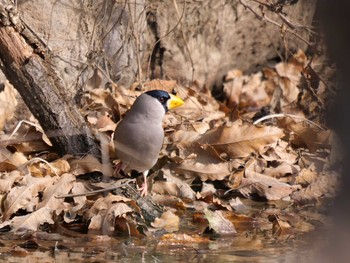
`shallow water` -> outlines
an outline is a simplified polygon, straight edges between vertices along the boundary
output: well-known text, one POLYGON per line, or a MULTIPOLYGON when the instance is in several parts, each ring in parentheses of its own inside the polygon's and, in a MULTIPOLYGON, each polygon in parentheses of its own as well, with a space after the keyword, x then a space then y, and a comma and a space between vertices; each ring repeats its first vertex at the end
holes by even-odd
POLYGON ((238 226, 236 235, 226 236, 220 236, 209 234, 202 234, 201 225, 193 222, 190 210, 182 216, 180 232, 207 238, 207 242, 199 243, 174 243, 164 240, 161 235, 141 239, 137 238, 110 237, 103 235, 80 234, 71 231, 62 235, 55 233, 37 232, 29 240, 25 238, 21 240, 15 239, 11 234, 7 233, 0 235, 0 262, 111 262, 233 262, 311 262, 326 243, 327 230, 325 226, 318 224, 313 231, 304 234, 298 233, 273 237, 269 231, 245 226, 238 226))

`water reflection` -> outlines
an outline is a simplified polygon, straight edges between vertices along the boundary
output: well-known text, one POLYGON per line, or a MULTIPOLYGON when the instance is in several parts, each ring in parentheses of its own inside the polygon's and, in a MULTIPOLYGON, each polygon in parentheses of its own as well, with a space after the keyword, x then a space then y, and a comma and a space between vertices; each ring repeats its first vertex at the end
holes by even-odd
MULTIPOLYGON (((0 262, 6 262, 103 262, 223 262, 309 262, 319 251, 324 244, 325 226, 318 225, 313 232, 295 235, 290 237, 272 238, 272 234, 258 228, 240 229, 236 235, 223 237, 207 234, 201 236, 208 237, 208 242, 198 243, 171 243, 162 241, 161 236, 141 239, 133 238, 123 238, 93 235, 85 235, 79 234, 75 237, 67 237, 56 234, 40 233, 34 234, 30 240, 13 240, 9 234, 0 236, 0 262)), ((182 219, 182 231, 189 234, 200 231, 201 226, 193 224, 191 213, 187 213, 182 219)))

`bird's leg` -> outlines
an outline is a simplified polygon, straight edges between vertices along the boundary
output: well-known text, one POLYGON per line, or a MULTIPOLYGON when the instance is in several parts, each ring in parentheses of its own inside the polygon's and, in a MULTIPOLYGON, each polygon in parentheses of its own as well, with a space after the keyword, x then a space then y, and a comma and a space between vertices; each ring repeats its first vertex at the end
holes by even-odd
POLYGON ((123 168, 123 164, 120 160, 116 165, 114 172, 113 171, 113 176, 121 175, 120 174, 120 173, 123 168))
POLYGON ((147 176, 149 172, 149 170, 147 170, 142 173, 144 178, 144 181, 143 185, 137 190, 141 191, 141 196, 147 196, 148 192, 147 177, 147 176))

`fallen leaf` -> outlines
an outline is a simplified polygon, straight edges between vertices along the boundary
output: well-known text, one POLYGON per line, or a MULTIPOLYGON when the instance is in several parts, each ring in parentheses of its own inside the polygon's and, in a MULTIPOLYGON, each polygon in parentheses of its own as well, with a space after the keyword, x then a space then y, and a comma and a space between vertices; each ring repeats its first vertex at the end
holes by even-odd
POLYGON ((115 229, 115 223, 116 218, 123 216, 127 213, 130 213, 134 211, 131 207, 126 204, 122 202, 118 202, 120 203, 114 203, 110 204, 110 205, 105 212, 105 216, 103 217, 102 226, 102 230, 104 234, 108 234, 112 233, 115 229))
POLYGON ((52 218, 52 214, 53 210, 47 207, 43 207, 43 208, 37 210, 27 215, 21 216, 17 216, 8 221, 3 222, 5 223, 0 224, 0 228, 2 228, 7 225, 11 226, 12 230, 12 231, 20 233, 22 232, 31 231, 37 231, 39 228, 39 226, 45 223, 54 224, 54 222, 52 218))
POLYGON ((0 94, 0 106, 1 104, 0 111, 0 131, 2 130, 6 122, 12 119, 18 103, 16 98, 17 92, 13 87, 7 80, 5 83, 1 83, 5 87, 1 89, 0 94))
POLYGON ((164 178, 166 179, 168 183, 172 184, 173 183, 176 185, 179 192, 178 196, 182 197, 183 198, 187 198, 191 200, 194 200, 195 198, 195 193, 191 187, 190 186, 190 182, 193 180, 191 179, 189 183, 187 180, 184 180, 178 176, 172 174, 172 173, 169 168, 169 166, 166 166, 162 168, 164 174, 164 178))
POLYGON ((260 197, 264 197, 268 200, 279 200, 289 198, 291 194, 295 191, 300 189, 300 186, 294 185, 290 185, 286 183, 280 182, 278 179, 255 172, 250 170, 245 170, 245 177, 242 178, 241 184, 238 189, 241 194, 247 198, 249 198, 251 194, 256 194, 260 196, 260 197))
POLYGON ((230 164, 219 157, 217 153, 211 146, 207 145, 201 145, 197 143, 192 143, 188 144, 178 144, 177 146, 182 152, 192 153, 179 164, 172 164, 171 169, 175 171, 175 172, 188 178, 193 177, 199 177, 202 181, 213 180, 221 180, 230 174, 230 164))
POLYGON ((263 173, 264 174, 275 178, 279 178, 284 177, 288 175, 297 175, 300 170, 300 167, 297 165, 292 165, 288 163, 282 162, 276 162, 273 166, 269 167, 266 167, 263 173))
POLYGON ((114 230, 114 224, 113 217, 114 219, 118 216, 121 216, 128 212, 132 212, 134 210, 124 202, 131 202, 132 200, 121 196, 109 194, 108 196, 99 198, 100 199, 96 200, 92 207, 86 212, 85 216, 89 219, 91 219, 89 226, 89 230, 102 230, 108 233, 114 230))
POLYGON ((299 157, 299 154, 292 149, 288 142, 281 140, 279 140, 276 146, 272 147, 268 147, 265 151, 260 152, 260 155, 267 161, 278 161, 293 165, 293 163, 294 165, 299 157))
POLYGON ((209 224, 210 228, 214 230, 216 234, 223 235, 229 235, 237 233, 234 226, 232 222, 225 218, 223 214, 219 211, 217 210, 213 212, 205 208, 204 212, 206 217, 209 222, 209 224))
POLYGON ((254 152, 262 151, 261 150, 270 144, 278 142, 276 141, 284 136, 283 130, 279 128, 271 126, 267 126, 259 127, 252 125, 238 125, 234 124, 229 127, 220 127, 207 132, 200 137, 197 142, 204 145, 211 145, 214 149, 220 153, 227 153, 230 158, 245 157, 254 152))
POLYGON ((79 159, 72 157, 68 157, 67 160, 71 168, 70 171, 73 175, 79 175, 94 172, 102 172, 102 165, 99 160, 95 157, 91 155, 88 155, 84 157, 80 159, 79 159))
POLYGON ((300 203, 304 203, 315 202, 321 197, 328 196, 333 197, 336 193, 336 191, 339 184, 339 174, 338 174, 334 172, 329 172, 326 174, 321 174, 312 182, 305 188, 304 188, 297 192, 293 193, 292 198, 294 200, 300 203))
POLYGON ((179 188, 176 183, 170 182, 161 181, 157 181, 153 183, 152 188, 152 193, 154 193, 162 195, 167 195, 178 196, 180 195, 180 191, 179 188))
POLYGON ((0 179, 0 193, 6 193, 10 191, 14 183, 20 179, 21 179, 22 175, 19 171, 15 170, 16 171, 12 171, 9 173, 2 173, 0 179))
POLYGON ((176 81, 172 80, 153 79, 143 84, 145 89, 145 91, 152 90, 164 90, 171 93, 175 90, 176 90, 177 85, 176 81))
POLYGON ((69 164, 66 160, 62 159, 59 159, 51 163, 42 162, 39 160, 36 162, 31 162, 27 167, 29 171, 32 175, 36 177, 49 176, 59 176, 63 174, 63 173, 67 173, 70 169, 70 165, 69 164))
POLYGON ((56 198, 57 196, 62 195, 68 194, 72 188, 74 183, 76 179, 76 177, 71 174, 67 173, 65 173, 60 177, 58 181, 54 182, 55 183, 51 185, 47 187, 46 187, 43 193, 42 201, 37 205, 38 209, 42 208, 43 207, 48 207, 55 211, 56 215, 59 215, 65 207, 64 204, 64 199, 60 198, 56 198))
POLYGON ((98 131, 103 132, 110 131, 114 132, 115 129, 117 125, 115 122, 113 122, 109 116, 103 115, 105 116, 101 116, 97 121, 95 125, 98 130, 98 131))
POLYGON ((28 161, 27 157, 21 152, 16 151, 16 152, 10 155, 8 159, 8 162, 18 168, 19 167, 22 165, 26 164, 28 161))
POLYGON ((297 178, 296 176, 295 183, 298 184, 299 184, 305 187, 317 180, 317 179, 319 175, 314 171, 313 170, 304 168, 299 172, 297 178))
POLYGON ((178 231, 179 227, 179 223, 180 221, 179 217, 169 210, 163 213, 162 214, 160 218, 157 218, 150 224, 154 227, 158 229, 163 229, 167 231, 168 232, 173 232, 178 231))
MULTIPOLYGON (((64 220, 66 223, 70 223, 76 220, 77 218, 77 214, 82 214, 84 213, 80 210, 86 205, 87 197, 84 195, 80 196, 77 196, 73 197, 74 201, 74 203, 64 214, 64 220)), ((79 194, 83 194, 87 192, 89 192, 88 191, 85 186, 86 185, 81 182, 74 182, 71 191, 71 193, 76 195, 79 194)))
POLYGON ((38 204, 38 193, 47 187, 53 184, 57 178, 49 177, 49 176, 37 178, 33 177, 28 173, 21 181, 22 186, 17 186, 11 189, 6 198, 4 202, 4 210, 2 218, 3 222, 7 220, 15 213, 20 209, 24 209, 28 212, 33 212, 36 208, 38 204))

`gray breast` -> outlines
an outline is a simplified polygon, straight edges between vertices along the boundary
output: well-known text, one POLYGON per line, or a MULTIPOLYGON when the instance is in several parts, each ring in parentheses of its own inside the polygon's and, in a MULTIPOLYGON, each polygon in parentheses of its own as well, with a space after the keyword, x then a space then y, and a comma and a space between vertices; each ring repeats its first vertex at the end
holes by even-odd
POLYGON ((118 125, 115 131, 114 138, 115 147, 118 158, 122 161, 124 165, 131 169, 141 172, 145 171, 153 167, 158 160, 158 156, 162 146, 164 138, 164 132, 162 126, 162 122, 165 112, 163 106, 155 99, 143 93, 135 102, 123 120, 118 125))

